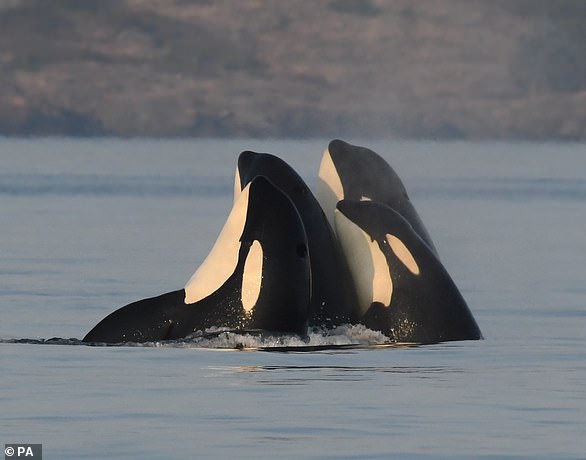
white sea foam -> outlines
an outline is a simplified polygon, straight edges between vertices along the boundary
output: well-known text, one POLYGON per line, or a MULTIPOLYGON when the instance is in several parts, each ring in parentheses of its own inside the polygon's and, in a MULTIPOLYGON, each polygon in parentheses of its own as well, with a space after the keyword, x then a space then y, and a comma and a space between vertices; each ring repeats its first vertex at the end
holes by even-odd
POLYGON ((239 333, 218 329, 211 329, 201 333, 197 333, 185 340, 171 345, 175 346, 222 349, 298 349, 302 351, 306 349, 325 348, 343 346, 362 346, 385 345, 390 343, 390 339, 380 332, 371 330, 362 325, 343 325, 332 329, 322 329, 310 328, 305 337, 293 334, 273 334, 265 332, 255 332, 239 333))
MULTIPOLYGON (((221 328, 210 328, 203 332, 199 331, 187 338, 175 341, 169 341, 138 343, 132 342, 113 344, 106 344, 92 343, 91 346, 167 347, 219 349, 230 350, 263 350, 310 351, 318 349, 328 349, 340 347, 365 347, 385 345, 390 346, 401 346, 406 344, 396 344, 380 332, 371 330, 362 325, 342 325, 332 329, 310 328, 305 335, 271 333, 263 331, 235 332, 221 328)), ((41 339, 37 338, 5 339, 0 338, 0 343, 17 343, 67 345, 89 345, 78 339, 53 337, 49 339, 41 339)))

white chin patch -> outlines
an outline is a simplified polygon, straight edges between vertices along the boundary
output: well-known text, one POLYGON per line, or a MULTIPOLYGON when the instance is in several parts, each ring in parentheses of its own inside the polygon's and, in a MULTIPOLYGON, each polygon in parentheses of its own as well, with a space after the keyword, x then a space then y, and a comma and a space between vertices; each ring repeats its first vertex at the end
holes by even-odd
POLYGON ((334 213, 337 203, 344 198, 344 193, 341 181, 328 149, 326 149, 323 155, 320 166, 317 188, 317 198, 332 228, 335 228, 334 219, 334 213))
POLYGON ((262 283, 263 253, 262 245, 258 240, 254 240, 251 246, 245 262, 243 274, 241 296, 242 304, 246 312, 250 313, 255 306, 260 294, 262 283))
POLYGON ((238 167, 236 169, 234 183, 234 196, 233 198, 234 204, 241 193, 241 180, 238 167))
POLYGON ((192 304, 208 296, 219 289, 234 272, 238 262, 238 256, 240 248, 240 238, 243 232, 246 221, 248 206, 250 184, 248 184, 236 199, 233 207, 224 226, 208 256, 188 281, 185 287, 185 304, 192 304))
POLYGON ((358 297, 360 314, 365 314, 373 302, 381 302, 385 307, 391 304, 393 285, 386 259, 377 242, 372 240, 370 236, 357 225, 336 209, 335 216, 336 231, 351 273, 358 297))
POLYGON ((386 239, 394 253, 401 262, 412 274, 416 276, 420 274, 420 270, 418 265, 415 259, 412 254, 409 250, 401 240, 395 236, 390 234, 386 234, 386 239))

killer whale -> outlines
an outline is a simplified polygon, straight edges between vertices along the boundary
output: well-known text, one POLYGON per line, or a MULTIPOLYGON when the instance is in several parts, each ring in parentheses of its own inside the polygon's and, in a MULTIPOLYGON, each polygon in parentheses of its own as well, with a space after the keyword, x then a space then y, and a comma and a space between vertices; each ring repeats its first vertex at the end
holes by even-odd
POLYGON ((319 170, 319 179, 317 193, 318 199, 333 226, 334 213, 337 202, 344 199, 362 201, 376 201, 384 203, 396 211, 408 221, 416 232, 437 255, 433 241, 410 200, 404 185, 397 173, 382 157, 375 152, 367 148, 353 145, 339 139, 335 139, 330 142, 323 155, 319 170))
POLYGON ((299 212, 307 234, 311 268, 312 288, 309 317, 310 326, 330 327, 351 322, 355 317, 356 298, 354 291, 351 287, 349 271, 332 228, 327 219, 318 201, 302 178, 289 164, 275 155, 244 150, 239 156, 235 179, 234 194, 236 198, 245 186, 258 175, 265 176, 289 197, 299 212))
POLYGON ((483 338, 481 332, 464 299, 446 270, 430 247, 401 214, 383 203, 378 202, 342 200, 336 205, 335 218, 336 232, 348 258, 354 284, 357 289, 361 314, 360 322, 371 329, 381 331, 396 342, 433 343, 456 340, 474 340, 483 338))
POLYGON ((265 177, 256 175, 243 189, 236 200, 228 218, 211 252, 183 288, 155 297, 134 302, 119 309, 104 318, 83 338, 84 342, 116 343, 129 342, 144 342, 180 339, 211 327, 226 328, 237 331, 260 330, 305 334, 311 290, 311 274, 306 233, 299 213, 291 200, 265 177))
POLYGON ((412 204, 399 177, 383 159, 371 150, 334 139, 325 150, 320 167, 321 199, 330 220, 305 182, 285 161, 271 154, 246 151, 240 154, 235 176, 233 208, 212 250, 182 289, 132 303, 113 312, 100 321, 82 341, 107 343, 140 342, 182 339, 196 332, 216 328, 237 332, 260 331, 306 334, 308 326, 325 327, 359 323, 381 332, 396 342, 434 343, 451 340, 480 339, 482 335, 465 301, 438 258, 433 243, 412 204))

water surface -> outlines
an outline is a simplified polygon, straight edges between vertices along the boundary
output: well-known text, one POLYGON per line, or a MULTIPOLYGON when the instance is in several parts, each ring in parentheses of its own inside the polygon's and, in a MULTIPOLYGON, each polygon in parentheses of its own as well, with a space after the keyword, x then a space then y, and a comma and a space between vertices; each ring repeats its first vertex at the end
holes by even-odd
POLYGON ((302 342, 230 336, 215 341, 144 347, 91 347, 78 344, 78 340, 103 316, 127 302, 180 288, 209 251, 229 212, 237 154, 246 149, 276 153, 288 161, 313 186, 326 141, 218 141, 20 140, 0 139, 0 315, 0 385, 0 435, 4 442, 42 443, 46 459, 142 458, 382 458, 585 459, 586 367, 584 356, 584 333, 586 322, 586 178, 586 146, 582 144, 551 144, 376 142, 348 139, 378 150, 400 174, 446 266, 468 302, 487 340, 418 347, 379 346, 381 336, 354 327, 328 336, 314 334, 309 347, 302 342), (258 346, 273 348, 272 352, 253 350, 258 346))

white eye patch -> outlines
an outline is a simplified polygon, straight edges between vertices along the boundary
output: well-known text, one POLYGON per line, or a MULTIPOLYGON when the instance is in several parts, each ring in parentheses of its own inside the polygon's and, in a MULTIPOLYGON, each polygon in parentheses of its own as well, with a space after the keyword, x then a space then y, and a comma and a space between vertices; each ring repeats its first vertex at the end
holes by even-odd
POLYGON ((254 240, 251 246, 245 262, 243 273, 241 296, 242 303, 244 308, 247 313, 250 313, 255 306, 260 294, 262 283, 263 255, 263 251, 261 243, 257 240, 254 240))
POLYGON ((393 252, 401 262, 410 272, 416 276, 420 274, 420 270, 418 265, 415 259, 412 254, 409 250, 401 240, 395 236, 390 234, 386 234, 386 239, 393 252))

